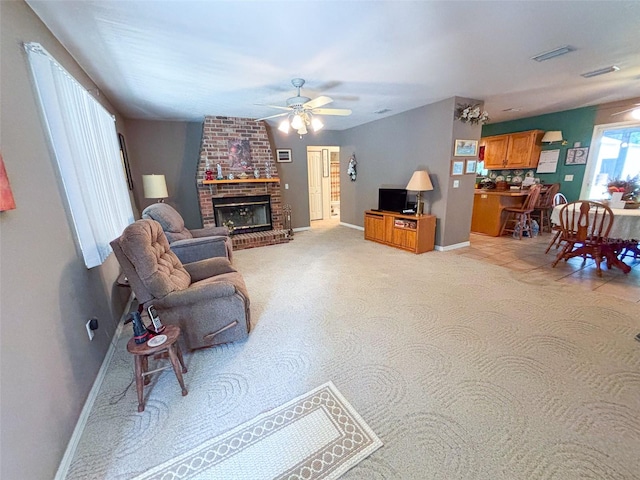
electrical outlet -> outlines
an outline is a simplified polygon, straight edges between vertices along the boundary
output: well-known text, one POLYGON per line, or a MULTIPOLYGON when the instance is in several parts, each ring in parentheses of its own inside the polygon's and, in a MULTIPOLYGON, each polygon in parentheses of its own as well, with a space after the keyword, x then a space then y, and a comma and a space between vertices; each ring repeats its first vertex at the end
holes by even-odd
POLYGON ((459 180, 454 180, 453 183, 453 188, 459 188, 459 180))
POLYGON ((90 325, 92 320, 88 320, 86 324, 86 328, 90 341, 92 341, 94 337, 94 333, 92 329, 91 330, 91 325, 90 325))

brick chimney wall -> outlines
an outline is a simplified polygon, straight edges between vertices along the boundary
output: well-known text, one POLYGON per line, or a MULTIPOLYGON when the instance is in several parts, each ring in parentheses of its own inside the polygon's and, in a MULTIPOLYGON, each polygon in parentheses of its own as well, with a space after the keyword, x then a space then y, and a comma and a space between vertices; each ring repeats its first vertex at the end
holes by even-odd
MULTIPOLYGON (((258 122, 252 119, 215 116, 207 116, 204 121, 203 136, 197 173, 197 185, 201 215, 204 227, 216 225, 213 213, 212 197, 221 197, 251 195, 271 195, 272 222, 274 231, 282 232, 284 228, 282 202, 277 168, 273 158, 271 147, 264 122, 258 122), (229 153, 229 141, 249 140, 251 159, 251 166, 244 168, 249 179, 254 179, 253 169, 258 168, 262 179, 266 178, 266 171, 269 166, 273 182, 255 183, 242 182, 238 175, 244 170, 240 166, 232 166, 229 153), (225 180, 231 172, 240 183, 222 184, 203 184, 208 161, 215 180, 217 173, 216 165, 220 164, 225 180)), ((242 234, 234 237, 234 247, 245 248, 274 243, 281 243, 281 241, 268 242, 262 241, 242 239, 242 234)), ((255 238, 260 235, 253 234, 250 238, 255 238)))

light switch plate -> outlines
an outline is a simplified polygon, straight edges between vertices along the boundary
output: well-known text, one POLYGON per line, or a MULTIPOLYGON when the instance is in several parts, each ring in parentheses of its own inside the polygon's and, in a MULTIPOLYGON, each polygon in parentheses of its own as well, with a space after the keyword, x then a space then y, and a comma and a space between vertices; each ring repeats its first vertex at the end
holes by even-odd
POLYGON ((570 182, 568 181, 573 181, 573 177, 575 176, 572 175, 565 175, 564 180, 565 181, 570 182))
POLYGON ((459 180, 454 180, 453 183, 453 188, 458 188, 459 186, 459 180))

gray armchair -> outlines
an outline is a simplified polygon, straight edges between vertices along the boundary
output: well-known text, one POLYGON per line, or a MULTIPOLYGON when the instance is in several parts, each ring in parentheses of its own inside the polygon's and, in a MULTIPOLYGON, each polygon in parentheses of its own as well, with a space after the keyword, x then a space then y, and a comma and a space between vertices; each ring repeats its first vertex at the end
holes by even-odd
POLYGON ((162 322, 180 326, 187 349, 195 349, 240 340, 248 335, 250 328, 250 301, 242 276, 231 264, 227 258, 217 257, 183 265, 172 250, 159 223, 148 219, 141 219, 128 226, 121 235, 110 243, 139 303, 146 307, 154 305, 162 322))
POLYGON ((213 257, 227 257, 231 262, 233 253, 232 243, 227 227, 211 227, 190 230, 185 227, 183 218, 174 208, 165 203, 155 203, 144 209, 141 218, 155 220, 160 224, 166 236, 171 248, 178 257, 182 263, 190 263, 213 257))

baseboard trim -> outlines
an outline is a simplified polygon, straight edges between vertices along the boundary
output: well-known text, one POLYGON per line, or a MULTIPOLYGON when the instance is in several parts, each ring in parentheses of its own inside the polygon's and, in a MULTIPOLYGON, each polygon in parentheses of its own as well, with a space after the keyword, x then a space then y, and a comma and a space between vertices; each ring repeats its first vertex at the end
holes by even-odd
POLYGON ((302 227, 294 228, 293 231, 295 232, 299 232, 308 230, 312 230, 311 229, 310 225, 309 227, 302 227))
POLYGON ((123 329, 124 321, 130 310, 134 297, 133 293, 131 293, 121 317, 109 347, 80 415, 57 471, 54 480, 64 480, 67 476, 70 465, 87 422, 91 410, 94 404, 104 379, 111 360, 115 352, 116 346, 123 329))
POLYGON ((343 226, 344 226, 358 230, 363 231, 364 231, 364 227, 343 222, 338 223, 343 226))
POLYGON ((441 246, 437 245, 435 246, 435 250, 440 251, 446 251, 453 250, 470 246, 470 241, 465 241, 467 242, 463 242, 456 244, 445 246, 441 246))

